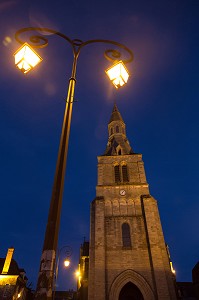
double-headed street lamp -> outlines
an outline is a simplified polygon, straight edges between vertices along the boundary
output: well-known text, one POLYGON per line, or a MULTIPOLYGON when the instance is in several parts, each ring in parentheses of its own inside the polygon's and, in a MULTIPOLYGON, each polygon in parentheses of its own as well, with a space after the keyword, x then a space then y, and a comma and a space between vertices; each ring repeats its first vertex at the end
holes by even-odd
POLYGON ((76 81, 76 72, 77 62, 81 49, 86 46, 95 43, 100 43, 111 44, 124 51, 127 56, 124 60, 120 51, 109 49, 104 52, 104 57, 113 63, 113 66, 109 68, 105 71, 116 88, 123 86, 127 82, 129 75, 125 64, 131 62, 133 59, 133 55, 132 51, 122 44, 109 40, 99 39, 89 40, 85 42, 78 39, 71 40, 69 37, 57 31, 48 28, 30 27, 27 28, 23 28, 16 32, 15 37, 16 39, 22 46, 19 50, 15 52, 15 64, 23 73, 27 73, 35 67, 43 59, 33 50, 36 48, 45 48, 48 44, 48 39, 41 34, 49 33, 57 35, 65 40, 71 45, 73 53, 73 60, 71 76, 69 80, 68 92, 66 100, 66 104, 59 149, 53 186, 52 195, 46 229, 38 279, 35 298, 43 300, 52 299, 53 281, 53 276, 55 268, 55 261, 57 248, 60 219, 64 182, 68 148, 69 137, 73 103, 74 101, 74 93, 76 81), (29 37, 29 43, 24 43, 25 41, 21 39, 21 35, 32 30, 38 33, 29 37))

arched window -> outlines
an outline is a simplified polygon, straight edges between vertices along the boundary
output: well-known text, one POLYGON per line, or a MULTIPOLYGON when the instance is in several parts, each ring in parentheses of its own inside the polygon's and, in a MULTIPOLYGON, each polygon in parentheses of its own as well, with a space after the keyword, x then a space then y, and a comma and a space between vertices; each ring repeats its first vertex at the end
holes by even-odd
POLYGON ((128 173, 127 169, 127 165, 125 164, 123 165, 122 166, 122 170, 123 182, 129 182, 128 173))
POLYGON ((120 169, 119 165, 115 165, 114 168, 115 179, 115 183, 120 183, 121 181, 120 173, 120 169))
POLYGON ((131 242, 130 231, 130 227, 128 223, 123 223, 122 226, 122 237, 123 247, 131 247, 131 242))
POLYGON ((116 133, 119 133, 119 126, 116 126, 116 133))
POLYGON ((121 153, 121 149, 118 150, 118 155, 119 155, 123 154, 121 153))

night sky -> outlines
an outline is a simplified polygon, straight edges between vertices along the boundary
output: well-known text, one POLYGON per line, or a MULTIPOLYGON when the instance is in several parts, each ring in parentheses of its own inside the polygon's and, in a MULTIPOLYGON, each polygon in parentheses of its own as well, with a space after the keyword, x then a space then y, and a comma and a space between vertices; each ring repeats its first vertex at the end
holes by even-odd
POLYGON ((109 49, 109 45, 91 45, 83 49, 79 58, 77 72, 77 81, 71 129, 59 242, 59 248, 69 244, 73 248, 71 268, 65 270, 60 263, 57 289, 76 288, 74 273, 78 263, 79 248, 84 239, 89 240, 89 209, 91 201, 95 198, 95 188, 97 181, 97 156, 103 154, 108 139, 107 126, 115 101, 127 126, 127 136, 135 153, 142 153, 151 194, 157 199, 166 242, 169 246, 178 281, 190 281, 192 269, 199 259, 199 189, 199 138, 198 134, 199 124, 199 0, 134 0, 119 1, 71 0, 46 1, 42 0, 0 0, 0 155, 1 201, 0 238, 0 257, 5 257, 8 247, 13 246, 15 250, 14 257, 20 267, 25 269, 30 282, 35 287, 42 249, 55 168, 68 84, 71 72, 72 56, 70 45, 57 36, 48 35, 49 47, 37 51, 43 58, 42 64, 25 76, 15 68, 13 54, 19 46, 14 37, 16 31, 22 27, 37 26, 47 27, 60 31, 72 39, 77 38, 85 41, 91 39, 109 39, 125 44, 134 52, 134 61, 127 66, 131 74, 128 84, 120 90, 116 90, 109 81, 104 71, 111 64, 103 56, 104 50, 109 49))

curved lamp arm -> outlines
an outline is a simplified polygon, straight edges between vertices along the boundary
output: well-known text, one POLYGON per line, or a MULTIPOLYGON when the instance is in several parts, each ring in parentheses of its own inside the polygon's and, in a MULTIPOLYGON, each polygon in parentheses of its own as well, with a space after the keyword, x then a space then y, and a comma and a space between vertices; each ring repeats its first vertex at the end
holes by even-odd
MULTIPOLYGON (((100 43, 111 44, 120 48, 124 50, 128 54, 128 58, 122 59, 123 63, 128 63, 132 61, 134 57, 132 51, 124 45, 115 41, 103 39, 98 39, 90 40, 83 42, 82 40, 78 39, 71 40, 69 37, 55 30, 47 28, 33 27, 29 27, 18 30, 15 35, 15 39, 21 44, 25 43, 25 41, 19 37, 24 33, 26 32, 35 31, 41 32, 42 34, 49 33, 55 34, 66 40, 72 47, 73 52, 74 56, 78 57, 79 54, 81 49, 85 46, 94 43, 100 43)), ((48 44, 48 39, 45 37, 37 34, 29 37, 30 43, 30 45, 34 48, 43 48, 47 46, 48 44)), ((122 55, 118 50, 109 49, 104 52, 104 54, 105 58, 113 62, 120 60, 122 55)))

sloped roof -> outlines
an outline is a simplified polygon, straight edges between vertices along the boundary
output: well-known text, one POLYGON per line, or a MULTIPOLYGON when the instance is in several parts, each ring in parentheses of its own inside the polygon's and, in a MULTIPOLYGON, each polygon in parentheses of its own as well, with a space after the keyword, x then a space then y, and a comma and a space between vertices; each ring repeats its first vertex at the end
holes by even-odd
POLYGON ((122 121, 124 124, 124 122, 118 109, 116 104, 114 104, 113 110, 111 116, 110 121, 109 119, 109 124, 113 121, 122 121))
MULTIPOLYGON (((8 275, 20 275, 20 270, 17 263, 13 258, 11 261, 11 263, 8 271, 8 275)), ((3 268, 5 260, 5 258, 0 258, 0 273, 2 273, 3 268)))

